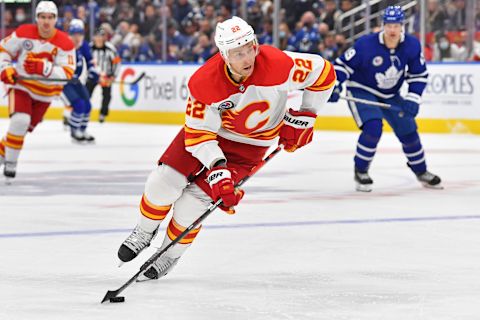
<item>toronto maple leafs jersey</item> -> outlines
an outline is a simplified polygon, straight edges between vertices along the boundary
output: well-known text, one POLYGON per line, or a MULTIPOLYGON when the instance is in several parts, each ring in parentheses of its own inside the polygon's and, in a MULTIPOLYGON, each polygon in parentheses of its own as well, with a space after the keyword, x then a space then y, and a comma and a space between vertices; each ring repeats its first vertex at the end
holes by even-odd
POLYGON ((403 33, 399 45, 394 49, 388 49, 384 43, 383 31, 361 37, 355 44, 340 57, 335 60, 335 69, 338 81, 341 83, 345 81, 348 87, 359 88, 368 91, 381 98, 388 99, 399 93, 400 89, 405 81, 408 85, 408 93, 405 99, 420 103, 422 94, 426 86, 428 74, 425 62, 419 41, 413 36, 403 33))
POLYGON ((78 49, 76 49, 76 62, 75 77, 79 78, 83 71, 84 67, 85 63, 87 71, 95 70, 94 69, 93 59, 89 44, 85 41, 84 41, 78 49))

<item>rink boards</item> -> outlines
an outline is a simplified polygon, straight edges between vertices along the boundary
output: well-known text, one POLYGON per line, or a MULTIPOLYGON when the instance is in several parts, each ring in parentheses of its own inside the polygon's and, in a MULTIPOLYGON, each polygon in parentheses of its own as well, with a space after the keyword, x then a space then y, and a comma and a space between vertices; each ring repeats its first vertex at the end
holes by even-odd
MULTIPOLYGON (((110 107, 112 111, 108 121, 123 122, 174 124, 182 124, 184 120, 184 111, 188 94, 187 85, 189 77, 198 69, 199 65, 124 64, 117 79, 118 83, 114 84, 110 107), (144 71, 145 76, 136 86, 127 84, 133 81, 144 71)), ((471 133, 480 134, 480 64, 468 63, 446 63, 438 64, 434 63, 428 65, 430 75, 418 118, 419 127, 422 132, 453 133, 471 133)), ((316 125, 316 129, 333 130, 356 130, 355 124, 344 100, 336 104, 328 104, 321 109, 316 125)), ((55 100, 45 118, 50 119, 58 119, 62 118, 63 103, 59 100, 55 100)), ((0 89, 0 117, 6 117, 7 113, 5 91, 3 85, 0 89)), ((295 107, 301 105, 301 92, 292 92, 289 97, 289 106, 295 107)), ((98 109, 101 102, 101 90, 97 86, 92 99, 93 109, 98 109)), ((94 111, 92 117, 93 121, 97 119, 98 113, 94 111)))

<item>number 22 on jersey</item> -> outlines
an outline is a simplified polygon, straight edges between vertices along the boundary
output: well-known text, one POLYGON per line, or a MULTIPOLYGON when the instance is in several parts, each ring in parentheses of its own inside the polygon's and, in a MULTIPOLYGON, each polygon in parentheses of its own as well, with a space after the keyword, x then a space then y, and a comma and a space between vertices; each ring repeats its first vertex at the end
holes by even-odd
POLYGON ((294 60, 297 67, 298 67, 293 74, 292 78, 294 82, 304 82, 312 70, 312 62, 313 61, 304 59, 298 58, 294 60))

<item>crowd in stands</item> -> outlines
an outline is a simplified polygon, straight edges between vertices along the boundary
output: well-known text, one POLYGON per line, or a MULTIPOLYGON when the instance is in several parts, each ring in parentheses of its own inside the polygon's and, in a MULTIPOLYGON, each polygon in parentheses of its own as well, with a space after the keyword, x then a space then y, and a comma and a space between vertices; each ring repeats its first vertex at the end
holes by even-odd
MULTIPOLYGON (((102 27, 106 32, 111 42, 116 46, 124 62, 162 61, 163 21, 162 16, 167 16, 167 62, 189 62, 202 63, 217 52, 213 39, 215 24, 236 15, 242 16, 240 0, 227 1, 223 0, 166 0, 166 7, 162 7, 163 0, 100 0, 89 2, 74 0, 58 1, 60 12, 57 27, 66 31, 71 19, 76 18, 83 20, 88 29, 90 12, 94 14, 96 27, 102 27)), ((360 0, 281 0, 281 22, 279 26, 280 48, 300 52, 318 53, 332 61, 350 46, 345 34, 337 32, 338 16, 356 6, 360 0)), ((427 0, 427 44, 425 55, 427 60, 440 61, 464 61, 473 59, 466 49, 466 17, 465 0, 427 0)), ((273 44, 273 0, 247 0, 247 21, 255 28, 260 44, 273 44)), ((19 25, 31 21, 29 5, 9 5, 4 15, 6 27, 12 29, 19 25)), ((480 17, 480 0, 474 0, 478 2, 475 18, 477 36, 475 47, 479 47, 480 17)), ((415 17, 413 30, 419 32, 418 15, 419 10, 418 5, 414 12, 415 17)), ((380 6, 385 7, 399 1, 381 1, 380 6)), ((374 31, 381 25, 373 23, 374 31)))

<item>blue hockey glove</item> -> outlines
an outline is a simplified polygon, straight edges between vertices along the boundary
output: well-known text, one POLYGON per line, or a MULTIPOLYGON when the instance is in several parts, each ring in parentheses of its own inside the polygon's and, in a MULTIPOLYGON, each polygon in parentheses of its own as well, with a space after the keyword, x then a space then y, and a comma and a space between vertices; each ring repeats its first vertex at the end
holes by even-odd
POLYGON ((407 116, 414 117, 418 114, 419 110, 419 104, 413 101, 405 99, 402 106, 401 106, 403 110, 406 114, 407 116))
POLYGON ((342 84, 338 83, 337 83, 334 88, 328 101, 333 103, 338 102, 339 98, 340 98, 340 94, 342 90, 342 84))

